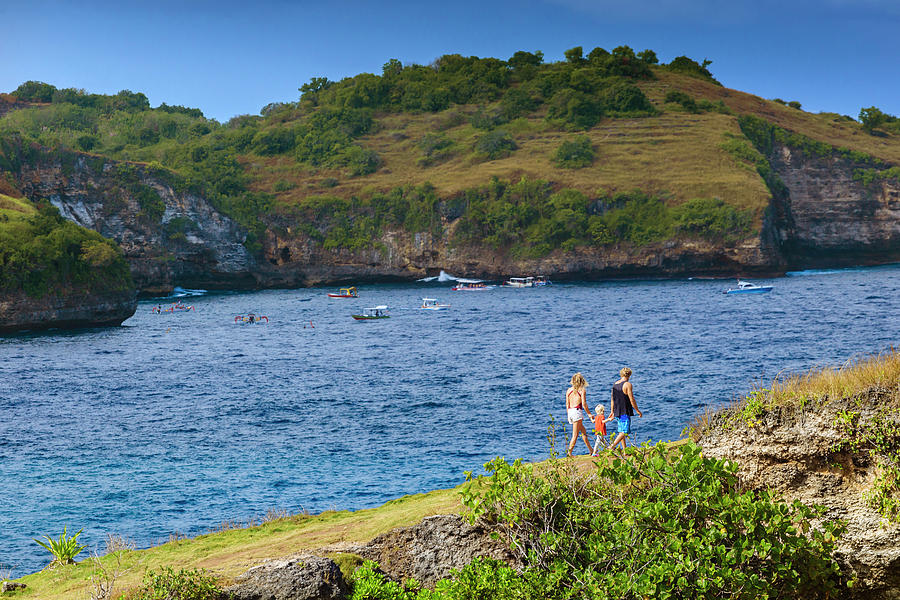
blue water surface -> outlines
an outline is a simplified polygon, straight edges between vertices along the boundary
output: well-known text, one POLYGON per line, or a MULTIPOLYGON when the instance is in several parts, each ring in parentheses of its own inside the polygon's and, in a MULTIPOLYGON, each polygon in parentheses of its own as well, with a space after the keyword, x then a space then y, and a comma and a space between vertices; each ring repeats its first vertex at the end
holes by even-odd
POLYGON ((772 294, 723 296, 730 282, 704 280, 570 284, 540 289, 496 289, 485 292, 451 292, 448 284, 364 285, 357 300, 330 300, 321 289, 219 293, 186 299, 193 312, 153 314, 149 300, 122 327, 2 337, 0 346, 0 566, 20 575, 43 568, 49 557, 31 538, 85 528, 81 540, 100 550, 106 533, 118 534, 147 547, 174 534, 199 535, 226 521, 245 521, 274 508, 292 512, 373 507, 400 495, 453 486, 494 456, 535 460, 549 456, 548 425, 565 424, 564 391, 573 372, 581 371, 589 381, 588 402, 609 404, 609 389, 622 365, 631 366, 637 400, 645 416, 635 421, 635 441, 675 438, 704 407, 721 405, 784 372, 842 363, 854 356, 876 353, 897 343, 900 267, 801 273, 767 282, 776 286, 772 294), (392 307, 392 319, 357 323, 350 313, 379 303, 392 307), (234 317, 251 310, 269 317, 268 324, 235 325, 234 317), (424 295, 453 305, 442 312, 414 310, 424 295))

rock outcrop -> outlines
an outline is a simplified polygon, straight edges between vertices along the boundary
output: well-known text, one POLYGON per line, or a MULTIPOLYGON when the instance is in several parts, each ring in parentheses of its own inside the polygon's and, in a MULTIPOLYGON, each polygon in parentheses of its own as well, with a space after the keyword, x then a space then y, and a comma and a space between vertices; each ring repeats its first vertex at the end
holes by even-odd
POLYGON ((144 165, 118 162, 84 154, 58 155, 46 152, 33 161, 24 164, 17 183, 22 192, 32 200, 46 199, 58 208, 63 216, 118 243, 130 265, 137 289, 147 292, 170 291, 174 285, 211 288, 238 288, 257 287, 258 263, 244 245, 247 234, 238 224, 217 210, 201 195, 182 189, 162 174, 144 165))
POLYGON ((774 200, 781 218, 775 224, 782 251, 793 264, 803 266, 888 262, 900 259, 900 180, 879 179, 867 184, 853 175, 862 169, 871 168, 871 164, 858 162, 838 152, 823 156, 776 143, 768 161, 786 187, 787 197, 774 200))
POLYGON ((376 561, 386 576, 399 583, 412 577, 425 587, 432 588, 438 580, 449 577, 452 569, 459 569, 470 563, 475 557, 484 556, 516 564, 512 555, 502 542, 492 539, 483 527, 469 525, 460 515, 440 515, 426 518, 416 525, 395 529, 378 536, 367 544, 344 544, 317 549, 317 555, 306 554, 264 563, 249 570, 238 578, 235 584, 225 590, 239 600, 329 600, 347 597, 348 588, 338 567, 332 560, 318 555, 339 552, 356 554, 365 559, 376 561))
POLYGON ((237 600, 342 600, 348 596, 349 589, 337 565, 330 559, 309 554, 304 554, 290 559, 270 561, 252 568, 237 579, 237 583, 225 590, 228 597, 237 600))
POLYGON ((39 299, 30 298, 23 292, 8 294, 0 294, 0 332, 7 332, 56 328, 62 329, 99 326, 117 326, 134 314, 137 307, 137 291, 112 292, 99 295, 76 289, 67 291, 62 295, 49 294, 39 299))
POLYGON ((556 279, 591 279, 621 277, 723 276, 738 273, 778 273, 788 268, 900 260, 900 182, 888 179, 865 184, 853 176, 864 165, 838 152, 823 157, 777 143, 768 160, 784 186, 772 199, 758 235, 733 244, 681 239, 640 247, 581 248, 566 252, 559 250, 539 259, 519 259, 489 248, 455 246, 450 242, 457 215, 446 215, 442 234, 385 230, 373 249, 356 250, 326 248, 285 216, 271 216, 258 253, 250 252, 244 245, 248 232, 201 196, 174 182, 174 175, 140 164, 124 163, 80 153, 63 154, 42 150, 23 165, 15 184, 32 200, 48 198, 66 217, 119 243, 130 263, 137 287, 144 292, 168 291, 175 285, 216 288, 296 287, 326 283, 407 280, 436 275, 440 270, 469 276, 496 279, 515 273, 542 273, 556 279))
POLYGON ((383 572, 398 582, 412 577, 425 587, 433 588, 438 580, 449 577, 451 569, 460 569, 479 556, 494 558, 512 564, 515 559, 504 543, 490 538, 489 532, 479 526, 471 526, 460 515, 441 515, 426 518, 414 526, 396 529, 380 535, 364 546, 350 550, 364 558, 378 562, 383 572))
POLYGON ((889 390, 872 389, 853 398, 837 399, 803 409, 779 409, 756 416, 752 427, 743 421, 737 423, 724 412, 713 418, 698 440, 708 456, 732 460, 739 464, 742 483, 754 489, 774 488, 790 499, 797 499, 809 505, 817 504, 827 507, 826 518, 846 520, 847 529, 835 551, 847 573, 857 580, 850 597, 883 600, 900 598, 900 525, 887 523, 865 500, 864 493, 873 483, 878 468, 867 450, 851 451, 841 444, 851 435, 848 423, 837 418, 839 414, 855 414, 858 423, 870 422, 874 419, 887 419, 887 423, 900 424, 900 418, 889 390))

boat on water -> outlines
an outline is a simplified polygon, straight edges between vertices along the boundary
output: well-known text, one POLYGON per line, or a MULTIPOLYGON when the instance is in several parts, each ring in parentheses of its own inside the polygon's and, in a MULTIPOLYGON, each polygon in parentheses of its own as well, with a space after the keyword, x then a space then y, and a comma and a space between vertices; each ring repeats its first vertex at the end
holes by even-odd
POLYGON ((724 291, 725 294, 736 294, 765 293, 770 292, 774 287, 769 285, 760 286, 747 281, 739 280, 736 288, 730 288, 724 291))
POLYGON ((436 298, 423 298, 422 304, 418 309, 427 310, 444 310, 450 308, 450 304, 440 304, 436 298))
POLYGON ((235 323, 246 324, 258 324, 263 322, 268 323, 269 321, 268 317, 264 315, 257 315, 253 312, 235 316, 234 321, 235 323))
POLYGON ((380 305, 375 307, 365 308, 362 314, 352 314, 351 317, 356 320, 368 320, 385 319, 391 317, 386 312, 388 308, 386 305, 380 305))
POLYGON ((512 277, 504 283, 503 287, 521 288, 534 287, 534 277, 512 277))
POLYGON ((451 287, 451 290, 456 291, 484 291, 493 289, 497 286, 492 285, 488 285, 482 280, 457 278, 457 285, 451 287))
POLYGON ((176 302, 168 306, 164 307, 160 304, 152 308, 152 312, 157 314, 166 313, 173 313, 180 312, 193 311, 194 309, 193 305, 187 305, 180 302, 176 302))
POLYGON ((539 276, 517 277, 512 277, 503 284, 503 287, 521 288, 540 287, 551 285, 551 283, 547 277, 543 275, 537 275, 539 276))
POLYGON ((331 298, 358 298, 358 291, 356 287, 350 287, 346 288, 340 288, 338 292, 334 293, 335 292, 329 293, 326 295, 331 298))

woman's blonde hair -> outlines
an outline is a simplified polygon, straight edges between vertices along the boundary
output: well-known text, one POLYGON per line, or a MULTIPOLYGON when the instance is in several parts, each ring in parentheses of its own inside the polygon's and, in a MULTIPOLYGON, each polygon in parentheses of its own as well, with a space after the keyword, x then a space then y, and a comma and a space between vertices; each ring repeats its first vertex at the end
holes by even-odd
POLYGON ((572 376, 571 381, 571 385, 574 389, 579 390, 584 388, 588 386, 588 384, 583 376, 579 371, 572 376))
POLYGON ((627 367, 623 367, 619 372, 621 377, 630 377, 632 373, 631 369, 627 367))

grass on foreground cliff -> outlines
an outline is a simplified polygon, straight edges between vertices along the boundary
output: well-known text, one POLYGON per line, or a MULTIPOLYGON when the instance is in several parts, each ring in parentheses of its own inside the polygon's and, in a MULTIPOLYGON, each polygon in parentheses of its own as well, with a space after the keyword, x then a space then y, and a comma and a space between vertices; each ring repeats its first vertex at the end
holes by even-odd
MULTIPOLYGON (((188 539, 179 539, 143 550, 127 550, 110 554, 99 559, 109 571, 116 570, 120 573, 115 586, 115 594, 137 587, 147 571, 159 571, 165 567, 208 570, 224 586, 252 566, 264 561, 343 542, 364 542, 393 528, 415 524, 426 516, 461 512, 462 508, 457 488, 400 497, 376 508, 356 511, 327 511, 317 515, 299 515, 277 518, 257 526, 220 531, 188 539)), ((29 586, 14 597, 49 600, 91 597, 92 586, 91 577, 95 570, 91 560, 84 560, 77 564, 61 566, 17 579, 29 586)))
MULTIPOLYGON (((767 386, 758 383, 751 392, 735 401, 726 411, 734 417, 749 424, 762 412, 778 407, 784 410, 799 409, 833 400, 852 397, 864 391, 874 388, 893 390, 895 398, 900 403, 900 352, 893 347, 877 355, 856 357, 839 366, 815 367, 806 372, 780 375, 767 386)), ((688 429, 695 440, 710 426, 711 419, 720 412, 710 409, 698 416, 688 429)))

